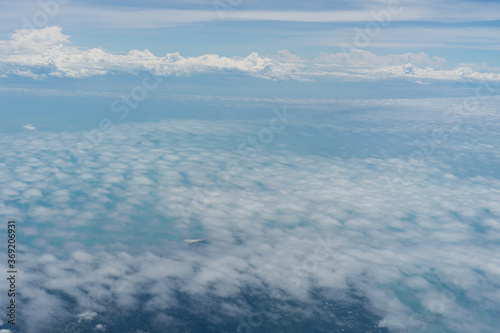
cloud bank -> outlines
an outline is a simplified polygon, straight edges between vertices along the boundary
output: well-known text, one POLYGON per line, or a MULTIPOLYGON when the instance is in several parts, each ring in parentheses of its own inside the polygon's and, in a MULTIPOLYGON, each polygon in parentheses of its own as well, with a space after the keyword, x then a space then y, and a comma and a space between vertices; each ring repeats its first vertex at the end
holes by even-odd
POLYGON ((228 57, 215 54, 207 54, 196 57, 184 57, 178 53, 169 53, 164 56, 156 56, 148 50, 132 50, 126 54, 113 54, 101 48, 83 49, 73 46, 69 42, 69 36, 63 34, 60 27, 49 27, 39 30, 17 30, 10 40, 0 42, 0 76, 5 77, 14 75, 42 79, 53 77, 62 78, 66 77, 79 78, 120 73, 135 74, 146 70, 160 76, 187 76, 205 74, 216 75, 241 75, 273 80, 315 80, 320 79, 351 80, 373 80, 402 79, 419 83, 438 80, 457 82, 486 81, 500 82, 500 73, 492 69, 471 64, 452 69, 443 68, 446 63, 445 58, 431 57, 423 53, 416 54, 410 53, 398 55, 378 56, 372 52, 356 49, 334 54, 321 54, 318 58, 311 60, 303 59, 286 50, 280 51, 277 55, 262 56, 255 52, 245 57, 228 57))

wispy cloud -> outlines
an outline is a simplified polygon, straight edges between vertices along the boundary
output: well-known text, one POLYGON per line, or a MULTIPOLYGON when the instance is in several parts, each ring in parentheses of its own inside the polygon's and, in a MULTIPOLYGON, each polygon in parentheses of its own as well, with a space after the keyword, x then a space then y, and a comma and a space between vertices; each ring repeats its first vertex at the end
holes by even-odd
MULTIPOLYGON (((496 27, 462 27, 458 28, 454 27, 431 27, 415 26, 411 27, 399 26, 395 27, 390 25, 383 30, 376 38, 371 40, 369 47, 371 48, 465 48, 469 50, 473 49, 498 50, 500 42, 500 29, 496 27)), ((328 31, 300 32, 293 36, 302 43, 308 45, 331 46, 337 46, 343 43, 352 43, 352 39, 356 38, 357 31, 350 28, 339 27, 328 31)))

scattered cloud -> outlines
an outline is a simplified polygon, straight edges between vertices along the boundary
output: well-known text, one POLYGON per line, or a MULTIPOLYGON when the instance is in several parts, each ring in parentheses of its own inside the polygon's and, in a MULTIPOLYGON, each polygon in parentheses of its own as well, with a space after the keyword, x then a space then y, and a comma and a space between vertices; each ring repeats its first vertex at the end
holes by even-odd
MULTIPOLYGON (((26 241, 22 276, 24 310, 31 329, 75 318, 96 318, 105 326, 113 308, 149 313, 159 322, 175 326, 176 319, 159 315, 180 308, 179 293, 197 302, 192 311, 207 312, 213 299, 233 301, 223 309, 236 318, 245 317, 252 309, 242 295, 249 290, 263 290, 265 294, 301 302, 313 302, 313 291, 327 297, 330 290, 348 303, 352 289, 366 301, 366 309, 380 316, 382 327, 414 329, 416 315, 426 319, 429 330, 443 328, 456 332, 496 331, 500 264, 496 256, 500 231, 500 180, 483 174, 491 168, 486 164, 479 175, 460 175, 468 163, 458 163, 470 149, 468 142, 473 138, 485 163, 497 161, 500 155, 493 144, 498 138, 492 129, 499 123, 498 98, 481 100, 478 112, 462 113, 463 127, 451 134, 410 174, 402 178, 398 170, 412 167, 405 158, 377 153, 380 147, 397 147, 403 139, 411 147, 413 138, 450 125, 439 119, 462 104, 464 100, 379 100, 384 110, 374 114, 358 114, 334 118, 332 113, 317 123, 300 120, 289 127, 268 147, 243 160, 238 152, 238 145, 270 121, 248 121, 171 120, 117 125, 72 168, 65 165, 67 147, 76 147, 83 137, 81 133, 30 132, 0 138, 5 147, 2 157, 9 163, 0 163, 0 211, 38 231, 26 241), (213 191, 214 177, 230 161, 238 161, 242 171, 232 176, 223 191, 213 191), (317 143, 327 141, 339 146, 335 153, 307 148, 307 154, 300 153, 300 143, 307 144, 313 128, 317 143), (342 139, 342 129, 354 120, 371 124, 356 135, 358 144, 342 139), (207 205, 186 222, 182 210, 204 202, 192 202, 201 193, 209 193, 207 205), (185 238, 204 242, 185 243, 185 238), (366 137, 366 130, 378 136, 366 137)), ((273 311, 265 319, 273 320, 273 311)))

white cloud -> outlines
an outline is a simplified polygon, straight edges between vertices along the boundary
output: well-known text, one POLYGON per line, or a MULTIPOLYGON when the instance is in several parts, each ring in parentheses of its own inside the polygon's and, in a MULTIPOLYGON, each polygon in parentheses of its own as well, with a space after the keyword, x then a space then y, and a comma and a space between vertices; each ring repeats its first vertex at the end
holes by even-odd
POLYGON ((11 41, 0 41, 0 50, 7 53, 13 52, 20 53, 41 53, 49 50, 55 47, 59 47, 69 42, 69 36, 65 35, 61 33, 61 28, 56 26, 50 27, 51 26, 41 29, 27 29, 17 30, 12 36, 11 41))
POLYGON ((85 77, 117 72, 135 73, 139 71, 152 71, 159 75, 186 75, 202 73, 226 72, 241 73, 258 76, 266 76, 266 72, 270 71, 272 63, 270 59, 254 53, 245 58, 230 58, 207 54, 197 57, 184 58, 178 53, 167 54, 163 57, 157 57, 147 50, 142 51, 134 50, 125 55, 114 55, 97 48, 85 50, 66 45, 67 36, 63 35, 60 28, 51 27, 39 30, 22 30, 17 32, 12 41, 4 42, 4 50, 5 56, 1 63, 4 65, 6 73, 37 78, 41 78, 49 76, 62 77, 85 77), (21 52, 16 49, 17 45, 22 45, 21 52))
POLYGON ((334 29, 309 32, 310 31, 302 31, 294 34, 296 40, 302 45, 318 45, 326 47, 336 46, 345 44, 354 46, 356 42, 363 44, 365 43, 371 48, 409 48, 413 49, 418 48, 458 48, 470 50, 474 49, 487 50, 499 50, 500 34, 500 29, 496 27, 428 27, 420 26, 404 27, 393 25, 389 25, 382 30, 374 38, 369 38, 372 34, 361 24, 357 29, 343 27, 334 29))
POLYGON ((233 5, 222 2, 223 6, 217 6, 217 1, 210 10, 202 9, 191 9, 187 10, 140 7, 132 7, 113 8, 98 6, 66 6, 64 10, 66 18, 63 22, 74 25, 86 25, 123 28, 152 28, 169 27, 181 24, 218 21, 222 19, 230 21, 267 21, 317 23, 324 22, 368 22, 377 20, 373 13, 395 7, 403 10, 395 10, 390 21, 426 21, 449 22, 489 21, 500 19, 498 4, 492 3, 465 1, 458 3, 450 1, 437 1, 433 3, 426 2, 380 1, 372 2, 350 2, 349 9, 316 11, 312 10, 295 10, 289 5, 281 5, 283 9, 267 10, 265 4, 253 9, 251 4, 233 5), (242 7, 250 7, 244 11, 242 7))
POLYGON ((87 311, 79 314, 77 314, 78 320, 80 323, 83 320, 91 320, 98 315, 97 314, 97 313, 93 311, 87 311))
POLYGON ((411 53, 379 56, 369 51, 358 49, 353 49, 351 53, 345 54, 346 53, 328 54, 322 53, 315 61, 316 64, 330 64, 342 66, 348 65, 364 67, 396 66, 400 66, 410 64, 420 67, 426 67, 439 68, 446 64, 446 59, 439 57, 431 57, 424 53, 415 54, 411 53))
POLYGON ((22 127, 29 130, 36 130, 36 129, 33 125, 29 124, 25 125, 22 127))
MULTIPOLYGON (((190 9, 172 9, 172 2, 162 3, 157 1, 131 6, 126 2, 115 8, 105 5, 88 3, 83 6, 72 2, 66 3, 60 7, 57 17, 51 17, 66 26, 81 27, 89 26, 105 28, 109 27, 118 28, 152 28, 167 27, 183 24, 219 21, 221 19, 235 21, 317 22, 368 22, 374 20, 373 12, 387 9, 390 4, 400 6, 404 10, 391 18, 395 21, 412 21, 465 22, 490 21, 499 19, 499 7, 497 3, 489 1, 453 1, 447 0, 425 1, 341 1, 331 2, 323 1, 307 6, 296 3, 291 4, 282 1, 270 3, 263 1, 255 1, 251 3, 234 1, 230 2, 220 1, 221 6, 216 6, 220 2, 189 1, 199 6, 189 6, 190 9)), ((6 4, 7 9, 0 14, 0 22, 5 26, 12 27, 19 22, 13 19, 25 16, 30 20, 36 12, 43 12, 43 7, 24 1, 6 4)))
POLYGON ((323 54, 313 61, 303 59, 284 50, 273 56, 261 56, 255 52, 245 57, 228 57, 212 54, 207 54, 196 57, 184 57, 177 53, 169 53, 162 57, 156 56, 148 50, 133 50, 124 55, 113 54, 98 48, 83 50, 68 44, 68 36, 62 34, 61 29, 56 27, 49 27, 41 30, 23 30, 16 33, 13 40, 3 42, 2 52, 3 56, 0 63, 4 75, 17 75, 40 79, 51 77, 70 77, 77 78, 118 73, 136 73, 148 70, 159 76, 187 76, 199 74, 245 75, 268 79, 312 80, 316 79, 367 80, 402 79, 417 82, 437 80, 460 81, 475 81, 479 80, 500 81, 500 73, 487 69, 477 70, 477 66, 446 69, 441 68, 447 61, 442 58, 429 56, 423 53, 415 54, 410 53, 398 55, 378 56, 368 51, 356 50, 349 53, 323 54))

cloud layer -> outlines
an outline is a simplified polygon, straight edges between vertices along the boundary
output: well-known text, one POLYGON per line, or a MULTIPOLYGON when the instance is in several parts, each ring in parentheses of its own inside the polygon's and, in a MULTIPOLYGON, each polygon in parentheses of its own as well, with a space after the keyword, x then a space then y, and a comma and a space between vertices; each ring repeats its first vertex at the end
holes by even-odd
MULTIPOLYGON (((66 149, 86 140, 84 134, 31 131, 0 139, 5 147, 0 166, 0 208, 6 218, 18 220, 24 239, 22 286, 24 328, 30 333, 36 327, 69 323, 109 326, 117 317, 114 308, 150 316, 152 326, 177 329, 184 300, 189 299, 195 313, 212 313, 210 321, 218 325, 218 308, 237 326, 255 309, 245 294, 303 304, 300 316, 314 317, 309 311, 318 299, 314 295, 346 305, 364 298, 363 308, 381 318, 376 324, 394 331, 404 328, 413 331, 495 332, 498 323, 500 262, 494 254, 499 252, 500 178, 488 175, 490 165, 478 163, 499 160, 494 129, 499 122, 496 99, 484 99, 479 105, 480 112, 460 111, 461 125, 447 114, 463 104, 463 100, 385 100, 371 113, 358 110, 360 103, 344 102, 353 112, 351 117, 298 114, 272 139, 263 134, 270 125, 269 119, 254 121, 166 120, 154 123, 131 123, 118 125, 83 155, 77 164, 66 165, 66 149), (425 141, 438 128, 446 133, 425 158, 413 156, 414 140, 425 141), (241 170, 232 172, 224 190, 217 190, 217 174, 234 161, 241 170), (253 150, 250 143, 241 151, 240 144, 253 137, 261 148, 253 150), (380 147, 396 149, 403 142, 401 157, 396 152, 378 151, 380 147), (471 166, 464 163, 472 153, 480 157, 471 166), (186 244, 185 238, 205 240, 198 244, 186 244), (184 210, 193 210, 186 220, 184 210)), ((262 313, 267 324, 297 309, 274 310, 262 313)))

